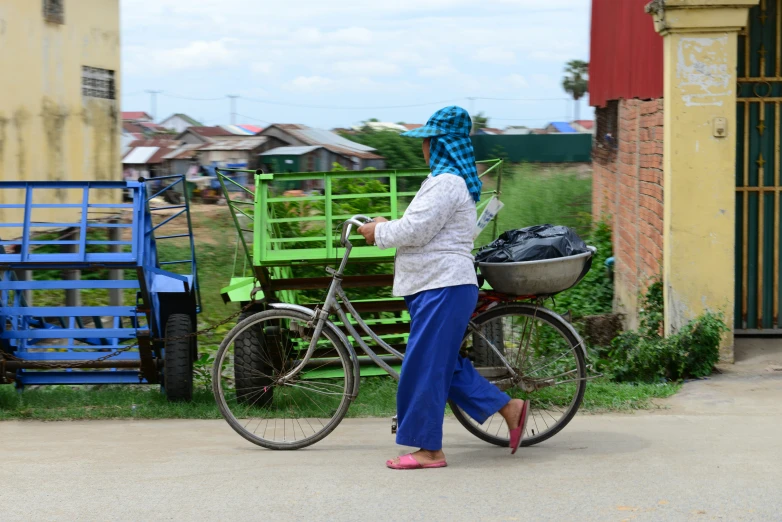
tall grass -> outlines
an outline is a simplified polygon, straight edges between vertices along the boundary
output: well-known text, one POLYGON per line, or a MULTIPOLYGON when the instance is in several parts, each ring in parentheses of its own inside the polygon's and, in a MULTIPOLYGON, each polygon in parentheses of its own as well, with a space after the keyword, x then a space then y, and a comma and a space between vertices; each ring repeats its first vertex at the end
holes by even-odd
MULTIPOLYGON (((564 225, 572 228, 583 237, 590 233, 591 221, 591 176, 578 173, 576 170, 562 167, 545 167, 529 164, 506 167, 502 174, 501 197, 504 207, 498 216, 498 232, 541 224, 564 225)), ((491 234, 492 226, 490 224, 476 242, 476 246, 483 246, 492 240, 491 234)), ((497 178, 484 179, 487 188, 495 189, 497 185, 497 178)))

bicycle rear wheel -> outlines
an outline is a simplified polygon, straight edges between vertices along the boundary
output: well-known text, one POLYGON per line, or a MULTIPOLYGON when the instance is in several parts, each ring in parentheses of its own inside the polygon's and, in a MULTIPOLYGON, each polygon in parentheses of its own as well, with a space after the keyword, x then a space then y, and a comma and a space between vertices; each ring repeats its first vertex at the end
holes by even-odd
POLYGON ((314 329, 308 326, 311 317, 304 313, 288 310, 270 310, 255 314, 239 322, 228 334, 218 350, 213 368, 213 391, 221 413, 231 427, 247 440, 265 448, 279 450, 295 450, 314 444, 333 431, 345 415, 350 404, 354 381, 353 367, 349 351, 333 332, 326 327, 319 338, 317 348, 310 362, 293 378, 283 383, 279 379, 297 366, 308 348, 314 329), (253 342, 247 343, 248 335, 253 336, 253 342))
MULTIPOLYGON (((482 337, 471 329, 462 344, 462 354, 476 361, 475 368, 513 398, 531 399, 531 406, 522 446, 530 446, 545 441, 563 429, 573 418, 582 402, 586 386, 586 366, 582 349, 583 342, 576 332, 558 315, 546 309, 527 304, 510 304, 500 306, 482 314, 472 321, 484 336, 482 337), (507 368, 497 362, 498 358, 490 348, 489 343, 497 347, 520 378, 514 380, 507 368), (486 349, 492 352, 491 356, 485 354, 486 349)), ((507 425, 499 412, 481 424, 471 418, 452 401, 451 407, 457 420, 469 431, 486 442, 505 447, 509 446, 509 434, 507 425)))

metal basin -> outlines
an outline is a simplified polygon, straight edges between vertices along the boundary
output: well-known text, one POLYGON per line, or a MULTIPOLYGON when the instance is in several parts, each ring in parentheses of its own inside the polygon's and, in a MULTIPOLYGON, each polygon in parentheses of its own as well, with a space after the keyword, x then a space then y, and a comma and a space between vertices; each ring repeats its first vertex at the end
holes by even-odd
POLYGON ((544 296, 556 294, 575 286, 586 273, 591 265, 591 260, 597 249, 593 247, 588 247, 590 251, 579 255, 547 260, 503 263, 479 263, 480 272, 495 291, 512 295, 527 296, 544 296))

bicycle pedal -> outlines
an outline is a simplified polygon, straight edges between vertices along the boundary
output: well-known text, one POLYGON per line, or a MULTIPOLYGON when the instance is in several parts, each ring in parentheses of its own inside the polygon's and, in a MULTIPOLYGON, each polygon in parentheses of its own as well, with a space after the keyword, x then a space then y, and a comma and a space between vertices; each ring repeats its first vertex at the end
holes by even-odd
POLYGON ((392 417, 391 424, 391 432, 392 434, 396 434, 397 430, 397 417, 396 415, 392 417))

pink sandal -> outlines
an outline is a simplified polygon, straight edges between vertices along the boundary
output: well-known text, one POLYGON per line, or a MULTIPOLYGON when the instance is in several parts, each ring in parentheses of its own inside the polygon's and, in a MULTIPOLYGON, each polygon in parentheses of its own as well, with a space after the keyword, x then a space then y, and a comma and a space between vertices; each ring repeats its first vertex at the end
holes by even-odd
POLYGON ((440 468, 448 466, 445 460, 429 464, 421 464, 409 453, 398 458, 398 462, 395 462, 396 459, 389 459, 386 464, 388 468, 392 469, 401 470, 423 469, 432 468, 440 468))
POLYGON ((510 431, 510 442, 509 447, 512 449, 511 454, 515 454, 521 443, 527 420, 530 402, 529 400, 525 400, 522 407, 519 425, 518 427, 510 431))

